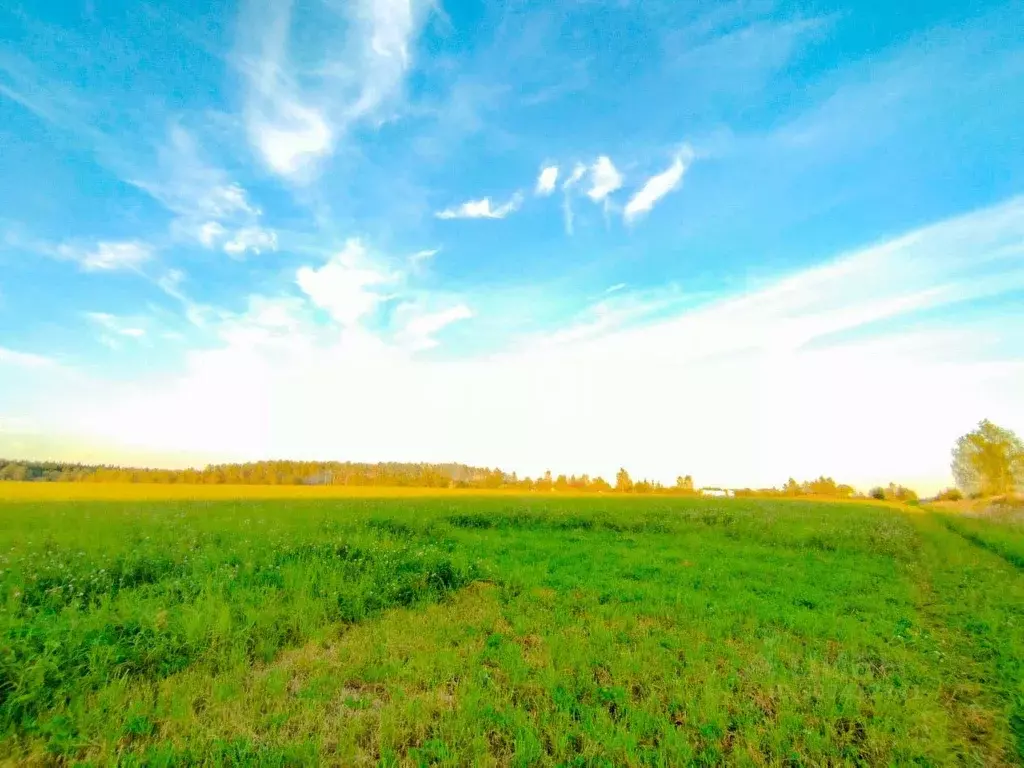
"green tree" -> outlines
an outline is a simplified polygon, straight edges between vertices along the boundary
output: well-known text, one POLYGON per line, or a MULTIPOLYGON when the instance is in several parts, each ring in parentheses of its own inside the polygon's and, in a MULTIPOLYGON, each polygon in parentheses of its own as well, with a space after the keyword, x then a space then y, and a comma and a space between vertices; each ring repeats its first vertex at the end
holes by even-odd
POLYGON ((488 473, 484 481, 484 485, 486 488, 495 489, 501 488, 505 482, 505 475, 500 469, 496 468, 488 473))
POLYGON ((999 427, 986 419, 981 421, 975 430, 959 438, 953 450, 951 468, 957 486, 966 493, 987 496, 1011 493, 1024 482, 1024 442, 1010 430, 999 427))
POLYGON ((538 491, 549 491, 553 488, 552 474, 550 470, 547 470, 542 479, 538 479, 535 486, 538 491))
POLYGON ((691 493, 694 491, 694 483, 691 475, 687 475, 683 476, 677 476, 675 489, 680 492, 691 493))
POLYGON ((633 482, 625 468, 620 468, 616 476, 615 490, 619 492, 631 492, 633 488, 633 482))
POLYGON ((29 474, 28 469, 25 465, 13 463, 9 463, 0 470, 0 480, 23 481, 27 479, 29 474))
POLYGON ((833 478, 829 477, 821 476, 815 480, 805 482, 802 486, 802 492, 819 496, 833 497, 838 496, 837 485, 833 478))
POLYGON ((888 489, 884 494, 886 499, 892 499, 900 501, 916 501, 918 497, 917 493, 911 489, 905 487, 901 485, 890 483, 888 489))

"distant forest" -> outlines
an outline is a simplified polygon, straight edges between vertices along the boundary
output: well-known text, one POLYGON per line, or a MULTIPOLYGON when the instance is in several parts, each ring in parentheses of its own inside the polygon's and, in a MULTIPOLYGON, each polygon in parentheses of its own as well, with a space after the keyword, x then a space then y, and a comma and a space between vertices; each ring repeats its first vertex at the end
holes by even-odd
MULTIPOLYGON (((395 487, 585 491, 591 492, 700 494, 690 475, 680 475, 673 486, 647 480, 633 480, 625 469, 620 469, 612 483, 598 477, 546 473, 536 479, 494 469, 476 467, 455 463, 375 463, 278 461, 209 465, 202 469, 175 470, 0 459, 0 481, 115 483, 288 485, 335 485, 361 487, 395 487)), ((735 496, 811 496, 837 498, 852 498, 860 496, 852 486, 838 483, 828 476, 800 483, 791 478, 780 488, 735 489, 735 496)), ((915 499, 914 491, 890 483, 889 488, 874 488, 868 496, 905 501, 915 499)))

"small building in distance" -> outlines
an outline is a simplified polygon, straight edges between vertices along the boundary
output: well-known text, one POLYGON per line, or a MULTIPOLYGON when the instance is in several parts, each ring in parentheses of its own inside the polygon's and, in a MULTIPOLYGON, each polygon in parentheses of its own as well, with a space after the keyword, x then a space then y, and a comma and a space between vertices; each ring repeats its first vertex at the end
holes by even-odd
POLYGON ((733 497, 735 492, 731 489, 713 488, 701 488, 699 493, 703 496, 716 497, 733 497))

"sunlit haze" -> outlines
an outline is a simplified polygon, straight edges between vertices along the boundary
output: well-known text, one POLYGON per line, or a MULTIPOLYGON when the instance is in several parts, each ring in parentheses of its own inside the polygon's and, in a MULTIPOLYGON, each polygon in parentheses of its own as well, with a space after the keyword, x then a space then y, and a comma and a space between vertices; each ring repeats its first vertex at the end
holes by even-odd
POLYGON ((950 448, 982 418, 1024 431, 1024 47, 1019 4, 935 3, 926 8, 682 2, 501 4, 407 2, 154 4, 133 12, 100 1, 6 6, 0 13, 0 427, 0 456, 166 466, 277 458, 370 461, 457 461, 535 476, 547 470, 614 477, 617 468, 667 484, 686 472, 700 485, 766 487, 825 474, 862 489, 895 480, 927 493, 950 484, 950 448))

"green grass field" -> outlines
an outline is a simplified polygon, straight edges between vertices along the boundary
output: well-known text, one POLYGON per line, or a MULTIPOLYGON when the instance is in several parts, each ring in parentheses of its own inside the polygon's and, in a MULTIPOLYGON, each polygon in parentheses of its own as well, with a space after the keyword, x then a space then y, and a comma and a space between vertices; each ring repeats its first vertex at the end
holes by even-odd
POLYGON ((1013 554, 1024 551, 1024 531, 1009 525, 977 530, 974 523, 924 511, 875 505, 771 501, 405 493, 387 498, 147 499, 0 500, 0 758, 10 762, 173 765, 718 765, 1006 765, 1024 762, 1024 572, 1013 554))
POLYGON ((948 527, 976 544, 997 554, 1024 570, 1024 509, 1018 508, 998 509, 992 512, 979 514, 944 514, 941 519, 948 527))

